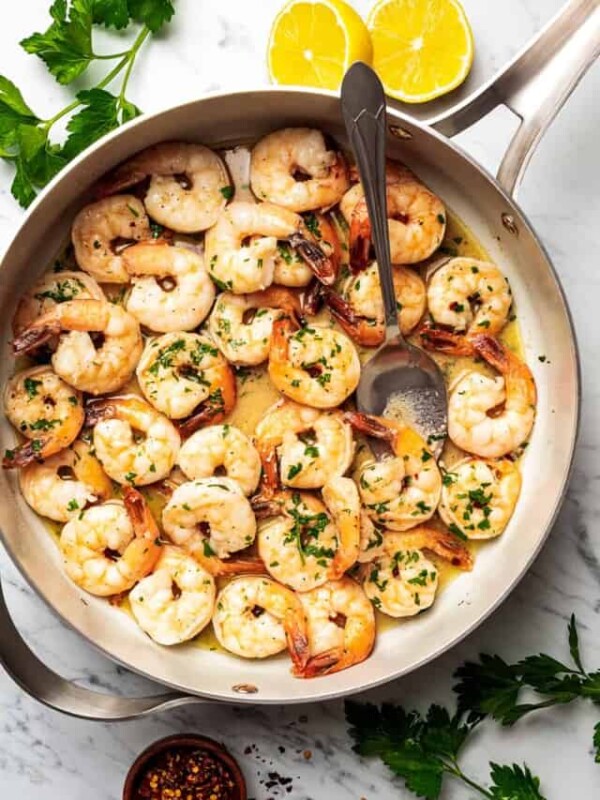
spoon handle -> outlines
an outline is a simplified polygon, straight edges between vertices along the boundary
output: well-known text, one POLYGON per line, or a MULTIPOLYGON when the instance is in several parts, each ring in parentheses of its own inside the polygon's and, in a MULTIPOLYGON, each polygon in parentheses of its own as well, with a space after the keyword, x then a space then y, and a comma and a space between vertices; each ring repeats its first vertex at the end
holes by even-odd
POLYGON ((363 62, 355 62, 346 73, 341 88, 341 100, 345 126, 356 161, 366 200, 373 241, 378 267, 383 298, 386 329, 386 340, 402 338, 399 329, 397 303, 393 283, 387 215, 385 151, 386 125, 386 105, 383 87, 375 72, 363 62))

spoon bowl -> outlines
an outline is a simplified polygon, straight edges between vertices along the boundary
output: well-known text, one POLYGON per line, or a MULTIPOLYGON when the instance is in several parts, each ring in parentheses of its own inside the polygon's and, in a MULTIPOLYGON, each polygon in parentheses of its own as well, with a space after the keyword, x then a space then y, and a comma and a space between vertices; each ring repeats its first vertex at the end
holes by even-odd
POLYGON ((447 400, 445 383, 439 367, 424 351, 402 340, 392 338, 383 344, 363 369, 357 392, 357 407, 363 413, 400 419, 421 434, 437 458, 440 454, 447 434, 447 400))
POLYGON ((444 378, 436 362, 423 350, 407 342, 401 334, 398 322, 398 310, 392 276, 387 213, 385 152, 386 107, 384 90, 377 76, 372 69, 362 62, 355 62, 347 72, 342 83, 341 98, 345 125, 354 154, 365 195, 379 272, 385 314, 385 340, 363 369, 357 391, 357 403, 360 411, 367 414, 395 418, 416 429, 428 443, 435 455, 440 456, 447 433, 447 396, 444 378))

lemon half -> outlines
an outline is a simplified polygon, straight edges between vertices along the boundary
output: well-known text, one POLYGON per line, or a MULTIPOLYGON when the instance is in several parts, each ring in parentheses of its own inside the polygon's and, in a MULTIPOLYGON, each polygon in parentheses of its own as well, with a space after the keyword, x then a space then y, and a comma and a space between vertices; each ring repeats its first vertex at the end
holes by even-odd
POLYGON ((345 72, 353 62, 360 60, 371 63, 372 47, 368 30, 358 13, 344 0, 290 0, 282 9, 275 19, 270 34, 268 49, 268 68, 272 81, 279 84, 311 86, 335 90, 339 88, 345 72))
POLYGON ((373 66, 383 83, 387 94, 406 103, 421 103, 429 101, 453 90, 465 80, 471 68, 474 54, 473 34, 464 10, 458 0, 378 0, 368 15, 367 26, 371 35, 373 50, 373 66))

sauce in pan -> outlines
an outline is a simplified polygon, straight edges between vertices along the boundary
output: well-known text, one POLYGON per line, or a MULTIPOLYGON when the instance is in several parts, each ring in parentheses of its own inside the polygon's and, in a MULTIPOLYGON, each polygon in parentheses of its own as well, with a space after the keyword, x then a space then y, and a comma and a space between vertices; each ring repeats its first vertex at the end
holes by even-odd
MULTIPOLYGON (((244 367, 237 371, 237 405, 225 421, 238 427, 247 434, 252 435, 258 422, 270 406, 279 399, 279 394, 268 378, 266 364, 253 368, 244 367)), ((448 209, 445 239, 435 258, 441 255, 468 257, 485 261, 489 260, 486 251, 464 224, 448 209)), ((239 200, 253 200, 249 187, 249 148, 237 147, 224 153, 235 187, 235 198, 239 200)), ((474 369, 487 374, 492 373, 480 359, 447 357, 439 354, 433 354, 440 365, 449 385, 464 371, 474 369)), ((513 305, 513 315, 500 336, 503 342, 519 356, 523 356, 520 332, 513 305)), ((441 589, 459 575, 460 570, 433 554, 427 554, 438 568, 441 589)), ((166 502, 165 495, 150 486, 142 489, 156 518, 160 522, 162 508, 166 502)), ((211 650, 221 650, 211 626, 209 626, 192 641, 195 646, 211 650)), ((464 453, 448 441, 445 445, 441 459, 448 468, 464 457, 464 453)), ((357 435, 357 452, 353 472, 371 455, 366 441, 357 435)), ((55 263, 56 271, 77 269, 70 247, 55 263)), ((126 289, 115 285, 103 287, 114 302, 123 302, 126 289)), ((379 631, 402 622, 377 612, 379 631)), ((401 418, 403 409, 397 401, 391 400, 386 413, 392 417, 401 418)), ((63 524, 44 521, 54 537, 59 536, 63 524)), ((375 349, 358 348, 363 363, 371 357, 375 349)), ((117 602, 121 609, 130 614, 129 601, 126 597, 117 602)), ((141 394, 137 381, 133 380, 125 390, 141 394)), ((471 541, 466 543, 474 556, 481 543, 471 541)), ((327 310, 320 312, 321 321, 333 323, 327 310)), ((23 359, 19 359, 18 370, 30 364, 23 359)), ((115 484, 115 497, 121 496, 121 487, 115 484)), ((188 241, 195 242, 194 237, 178 237, 188 241)), ((227 579, 219 579, 219 584, 223 585, 227 579)), ((346 254, 349 248, 342 246, 346 254)))

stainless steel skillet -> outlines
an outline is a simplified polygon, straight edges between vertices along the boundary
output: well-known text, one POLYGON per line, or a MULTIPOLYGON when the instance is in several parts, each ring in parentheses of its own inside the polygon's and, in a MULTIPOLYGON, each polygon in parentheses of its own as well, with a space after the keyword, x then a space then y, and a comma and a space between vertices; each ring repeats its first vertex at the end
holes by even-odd
MULTIPOLYGON (((350 694, 398 677, 431 660, 473 630, 504 599, 526 571, 545 540, 564 495, 576 438, 579 409, 579 379, 576 343, 565 299, 548 256, 512 196, 538 139, 582 75, 600 52, 600 5, 598 0, 571 0, 525 52, 489 84, 455 108, 420 122, 398 111, 388 115, 388 153, 407 162, 465 222, 507 274, 514 292, 528 360, 534 371, 539 391, 538 418, 523 466, 524 488, 515 516, 503 537, 480 552, 474 572, 457 580, 442 593, 432 611, 410 622, 382 631, 371 659, 342 673, 305 682, 289 676, 287 661, 246 662, 186 645, 169 651, 153 643, 123 614, 119 614, 106 603, 83 594, 64 575, 54 541, 20 497, 14 474, 0 474, 0 527, 7 550, 27 580, 62 618, 111 659, 178 691, 153 698, 112 698, 71 685, 42 665, 22 642, 2 602, 0 606, 0 649, 5 668, 25 690, 60 711, 94 719, 122 719, 174 704, 205 699, 259 703, 302 703, 350 694), (507 104, 521 119, 521 125, 509 147, 496 181, 446 137, 468 126, 501 102, 507 104), (543 352, 548 360, 543 364, 535 357, 543 352)), ((207 97, 140 120, 102 140, 57 177, 30 210, 2 262, 0 288, 3 356, 0 377, 3 382, 11 370, 9 321, 20 293, 58 252, 90 185, 111 167, 143 147, 167 139, 183 138, 221 147, 246 142, 285 125, 309 125, 324 129, 345 145, 339 100, 334 94, 298 89, 262 89, 207 97)), ((0 424, 1 447, 10 446, 14 437, 6 421, 0 424)))

